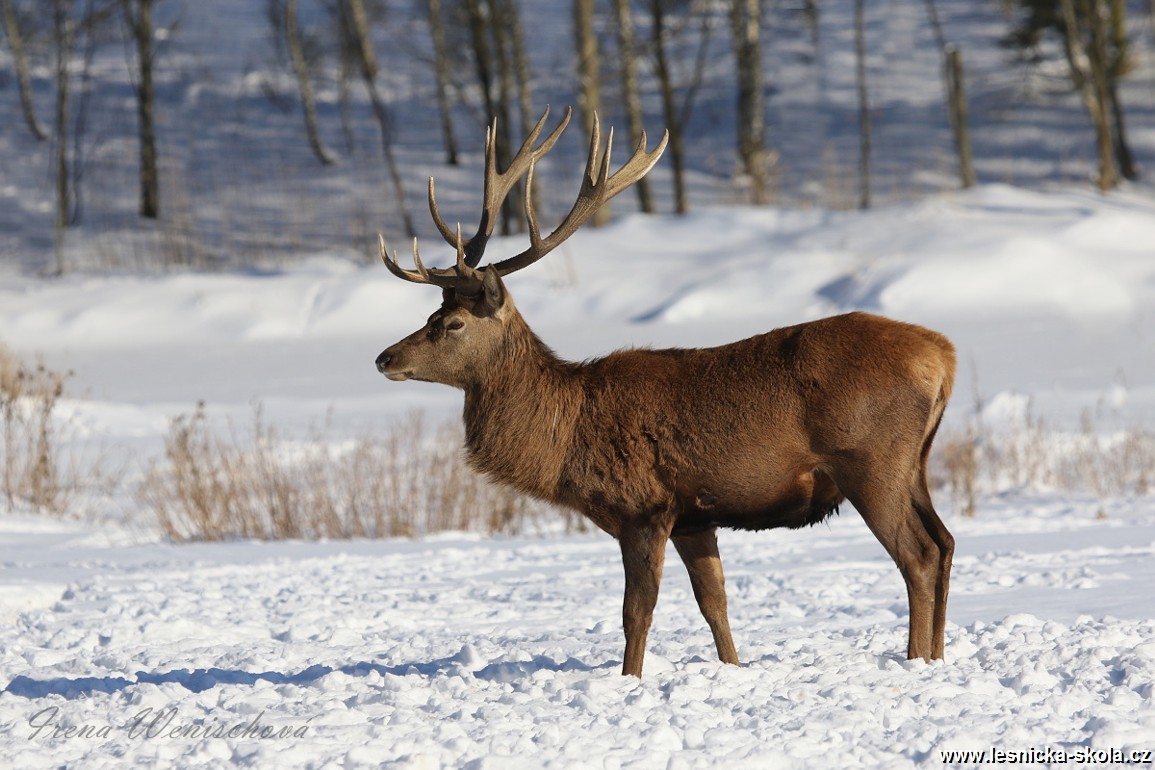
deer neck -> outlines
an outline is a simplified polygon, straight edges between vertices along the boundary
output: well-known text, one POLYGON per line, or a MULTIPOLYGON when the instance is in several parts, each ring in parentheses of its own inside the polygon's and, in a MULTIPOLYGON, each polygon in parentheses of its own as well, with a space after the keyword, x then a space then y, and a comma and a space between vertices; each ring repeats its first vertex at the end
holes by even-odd
POLYGON ((510 326, 508 342, 478 380, 465 388, 464 418, 469 461, 475 469, 531 495, 548 500, 556 500, 558 486, 584 395, 577 374, 580 366, 560 360, 520 319, 510 326))

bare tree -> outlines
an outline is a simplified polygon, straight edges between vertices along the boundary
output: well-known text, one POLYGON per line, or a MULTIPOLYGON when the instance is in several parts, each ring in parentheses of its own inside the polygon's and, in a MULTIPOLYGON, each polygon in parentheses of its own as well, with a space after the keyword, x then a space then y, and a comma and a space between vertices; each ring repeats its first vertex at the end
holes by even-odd
POLYGON ((1131 66, 1128 38, 1126 30, 1126 9, 1125 0, 1109 0, 1108 21, 1108 28, 1104 34, 1103 51, 1109 99, 1112 110, 1112 124, 1116 155, 1124 179, 1136 180, 1139 176, 1126 136, 1125 120, 1121 101, 1118 91, 1118 83, 1127 73, 1131 66))
POLYGON ((316 102, 312 84, 312 76, 313 66, 300 32, 297 5, 297 0, 270 0, 269 5, 270 22, 276 39, 283 42, 296 80, 301 102, 308 143, 315 157, 324 165, 332 165, 334 161, 321 142, 317 123, 316 102))
POLYGON ((451 67, 445 33, 441 0, 426 0, 434 51, 434 64, 437 100, 442 132, 446 150, 446 162, 453 166, 458 165, 458 151, 455 137, 449 100, 449 88, 451 80, 451 67))
POLYGON ((392 118, 376 84, 378 65, 370 33, 368 17, 362 0, 339 0, 344 32, 344 46, 352 55, 357 65, 369 97, 373 113, 378 125, 384 157, 393 188, 395 202, 407 234, 412 237, 417 233, 405 200, 404 188, 394 151, 392 118))
POLYGON ((743 172, 749 180, 752 203, 760 205, 768 203, 767 158, 765 139, 765 101, 763 91, 760 32, 763 6, 762 0, 730 0, 730 17, 737 71, 737 149, 743 172))
POLYGON ((937 9, 936 0, 925 0, 928 17, 937 46, 941 52, 947 112, 955 143, 956 152, 959 159, 959 169, 962 187, 968 188, 976 185, 969 132, 969 122, 962 51, 956 46, 948 44, 937 9))
POLYGON ((678 118, 678 112, 675 100, 672 76, 667 54, 665 37, 666 31, 666 12, 664 0, 650 0, 651 27, 655 73, 658 80, 665 122, 670 133, 669 150, 673 173, 674 195, 674 209, 676 214, 684 214, 688 212, 688 204, 685 177, 685 165, 682 123, 678 118))
POLYGON ((1036 49, 1044 33, 1052 29, 1059 35, 1075 89, 1080 95, 1093 125, 1099 165, 1098 185, 1105 190, 1115 186, 1120 178, 1135 179, 1138 173, 1126 136, 1124 115, 1117 83, 1129 73, 1133 65, 1126 29, 1126 6, 1124 0, 1017 0, 1025 13, 1015 24, 1007 38, 1008 42, 1023 49, 1036 49))
POLYGON ((675 214, 688 213, 688 196, 685 175, 685 128, 689 120, 694 97, 702 81, 710 28, 705 13, 690 7, 682 18, 683 28, 696 16, 702 22, 698 31, 699 47, 692 66, 693 70, 688 82, 682 89, 680 104, 676 95, 675 74, 669 50, 670 42, 677 37, 674 27, 670 22, 671 12, 678 4, 675 0, 650 0, 651 38, 654 71, 658 82, 664 118, 669 134, 669 150, 673 174, 675 214))
POLYGON ((61 275, 64 271, 63 249, 65 229, 69 223, 73 199, 73 192, 70 184, 71 172, 69 152, 70 114, 70 69, 75 33, 72 0, 52 0, 52 11, 55 77, 54 163, 56 187, 56 201, 54 225, 56 262, 55 273, 61 275))
POLYGON ((344 0, 334 0, 329 9, 337 40, 338 80, 338 106, 346 152, 351 154, 355 147, 355 135, 353 130, 350 103, 350 84, 359 69, 355 47, 350 41, 349 26, 346 20, 348 13, 344 0))
POLYGON ((155 125, 155 94, 153 74, 154 52, 153 0, 121 0, 121 9, 125 23, 135 43, 138 68, 135 89, 138 110, 140 167, 140 202, 139 213, 143 218, 157 219, 159 215, 159 175, 155 125))
MULTIPOLYGON (((617 24, 617 36, 623 97, 625 102, 630 143, 636 145, 643 130, 643 116, 638 79, 637 56, 637 44, 630 0, 614 0, 615 17, 617 24)), ((655 210, 648 177, 643 176, 635 183, 634 188, 637 193, 640 211, 652 214, 655 210)))
POLYGON ((1097 0, 1079 0, 1079 13, 1076 9, 1075 0, 1060 0, 1066 35, 1066 44, 1072 77, 1082 97, 1095 129, 1099 168, 1098 184, 1101 190, 1110 190, 1118 184, 1120 173, 1114 150, 1114 141, 1110 125, 1111 116, 1110 91, 1108 87, 1105 34, 1097 0), (1089 44, 1084 44, 1083 31, 1089 31, 1089 44))
POLYGON ((976 183, 969 129, 969 111, 965 85, 965 73, 961 49, 956 46, 949 46, 946 51, 946 61, 945 66, 948 95, 948 112, 955 140, 956 151, 959 159, 959 166, 962 188, 973 187, 976 183))
MULTIPOLYGON (((486 120, 496 118, 495 146, 496 158, 503 165, 512 156, 511 139, 515 110, 514 105, 515 93, 520 117, 517 124, 526 130, 532 114, 532 98, 529 90, 530 76, 528 58, 525 51, 519 11, 513 0, 463 0, 462 7, 469 33, 469 40, 477 82, 481 92, 486 120)), ((525 218, 512 200, 506 200, 501 207, 501 233, 506 234, 525 228, 525 218)))
POLYGON ((0 0, 0 12, 2 12, 2 21, 13 56, 17 72, 17 79, 21 106, 25 122, 30 131, 38 141, 45 141, 47 137, 36 116, 33 103, 29 71, 24 47, 23 36, 13 0, 0 0))
POLYGON ((871 151, 872 127, 867 85, 865 59, 866 54, 864 22, 865 8, 865 0, 855 0, 854 11, 854 22, 856 77, 859 107, 860 150, 859 155, 859 180, 860 186, 859 207, 865 209, 871 207, 871 151))
MULTIPOLYGON (((601 100, 600 58, 594 23, 595 11, 594 0, 574 0, 573 5, 578 77, 578 97, 579 113, 585 133, 591 133, 596 115, 602 109, 601 100)), ((594 213, 590 220, 591 226, 597 227, 607 224, 610 219, 610 209, 608 204, 594 213)))
POLYGON ((505 31, 512 56, 512 63, 519 104, 521 133, 526 134, 531 130, 533 123, 533 115, 535 111, 531 87, 531 69, 525 42, 521 15, 514 0, 498 0, 502 10, 500 23, 505 31))

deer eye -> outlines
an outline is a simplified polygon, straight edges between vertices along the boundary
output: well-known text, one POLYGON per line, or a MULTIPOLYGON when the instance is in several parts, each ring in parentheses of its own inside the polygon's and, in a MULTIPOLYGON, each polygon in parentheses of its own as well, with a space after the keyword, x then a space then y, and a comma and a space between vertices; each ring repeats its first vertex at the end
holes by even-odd
POLYGON ((454 331, 462 329, 464 326, 464 322, 460 320, 453 320, 446 324, 446 329, 450 331, 454 331))

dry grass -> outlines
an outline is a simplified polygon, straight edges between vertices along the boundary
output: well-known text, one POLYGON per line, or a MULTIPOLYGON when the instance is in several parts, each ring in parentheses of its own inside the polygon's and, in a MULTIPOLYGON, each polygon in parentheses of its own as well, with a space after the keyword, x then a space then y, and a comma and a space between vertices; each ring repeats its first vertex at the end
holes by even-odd
POLYGON ((54 416, 56 407, 63 394, 68 375, 49 370, 42 362, 32 367, 15 356, 8 348, 0 344, 0 464, 4 496, 10 512, 19 503, 40 511, 57 514, 63 513, 75 485, 62 460, 60 448, 62 443, 54 416))
POLYGON ((978 497, 1014 489, 1029 489, 1053 491, 1090 491, 1100 499, 1100 516, 1106 516, 1106 501, 1111 497, 1150 494, 1155 476, 1155 435, 1143 428, 1130 427, 1113 431, 1102 431, 1093 412, 1084 413, 1081 428, 1078 432, 1053 430, 1028 406, 1023 415, 1001 428, 995 429, 983 422, 979 408, 962 428, 942 435, 935 447, 933 473, 937 485, 949 489, 957 511, 968 516, 976 515, 978 497))
POLYGON ((399 422, 381 438, 332 443, 319 434, 306 441, 282 440, 257 408, 247 436, 221 435, 213 430, 202 405, 192 414, 175 419, 165 442, 165 462, 152 468, 139 488, 138 497, 154 513, 165 535, 176 541, 209 541, 239 538, 268 539, 362 538, 421 535, 444 531, 472 531, 486 533, 519 533, 560 519, 568 530, 584 527, 580 517, 559 513, 538 502, 487 482, 466 466, 461 448, 463 439, 460 427, 448 423, 431 432, 417 414, 399 422))

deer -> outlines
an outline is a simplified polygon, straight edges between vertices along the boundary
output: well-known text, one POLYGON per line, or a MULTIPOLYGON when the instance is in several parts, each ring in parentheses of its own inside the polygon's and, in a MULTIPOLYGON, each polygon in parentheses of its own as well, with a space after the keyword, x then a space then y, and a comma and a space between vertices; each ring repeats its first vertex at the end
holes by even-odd
POLYGON ((717 529, 750 531, 816 525, 849 500, 897 566, 907 589, 909 611, 908 659, 941 660, 954 540, 933 507, 927 481, 928 456, 953 386, 957 355, 946 336, 919 326, 858 311, 805 322, 713 348, 625 349, 580 364, 560 359, 532 330, 517 309, 503 279, 539 261, 577 231, 599 207, 648 173, 664 151, 669 133, 650 151, 644 131, 632 156, 611 175, 612 127, 603 150, 597 117, 592 122, 589 153, 576 202, 554 230, 542 237, 532 203, 534 168, 569 124, 571 108, 540 144, 548 108, 503 171, 497 171, 494 121, 486 134, 482 212, 477 232, 467 240, 439 214, 433 177, 428 180, 428 205, 435 227, 456 253, 456 262, 447 268, 426 267, 413 240, 414 270, 403 268, 380 235, 380 256, 391 273, 404 281, 442 288, 442 301, 423 327, 381 352, 374 365, 390 381, 416 380, 449 385, 464 392, 465 452, 472 469, 530 496, 577 511, 619 542, 625 577, 622 618, 626 643, 621 674, 640 677, 669 540, 689 573, 692 590, 722 663, 740 665, 730 628, 717 529), (479 267, 504 200, 523 176, 529 247, 515 255, 479 267))

